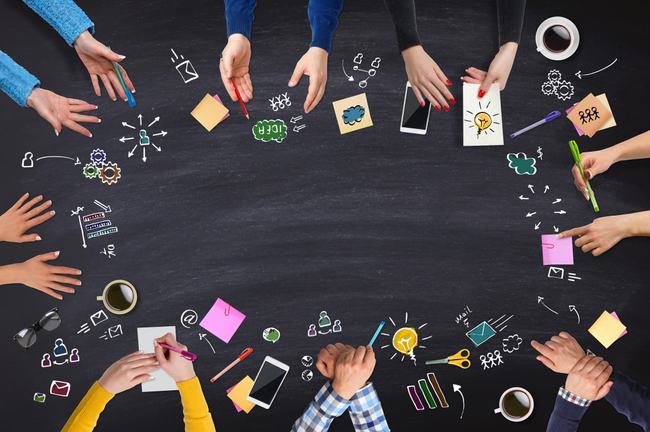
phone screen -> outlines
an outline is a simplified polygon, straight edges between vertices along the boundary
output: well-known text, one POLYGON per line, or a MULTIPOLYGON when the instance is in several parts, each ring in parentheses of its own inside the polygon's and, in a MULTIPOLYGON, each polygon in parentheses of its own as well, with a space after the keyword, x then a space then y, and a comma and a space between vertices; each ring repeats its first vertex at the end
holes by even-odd
POLYGON ((266 404, 270 404, 278 390, 287 372, 287 371, 265 361, 262 366, 251 390, 249 396, 266 404))
POLYGON ((425 105, 421 107, 411 87, 408 85, 402 118, 402 127, 414 129, 426 130, 429 113, 430 104, 428 100, 425 99, 425 105))

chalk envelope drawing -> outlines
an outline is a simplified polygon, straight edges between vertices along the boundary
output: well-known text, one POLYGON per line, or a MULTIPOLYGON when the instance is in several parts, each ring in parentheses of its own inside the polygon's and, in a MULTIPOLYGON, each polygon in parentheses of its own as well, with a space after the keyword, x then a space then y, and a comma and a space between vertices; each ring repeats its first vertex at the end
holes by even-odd
POLYGON ((278 119, 273 120, 259 120, 252 128, 253 135, 256 140, 266 142, 273 141, 280 143, 286 138, 288 129, 284 120, 278 119))
POLYGON ((333 102, 333 106, 338 126, 341 134, 344 134, 362 129, 368 127, 373 126, 370 110, 367 99, 366 94, 363 93, 358 95, 350 97, 333 102))
POLYGON ((476 347, 478 347, 485 342, 494 336, 496 333, 495 329, 489 324, 485 321, 483 321, 465 334, 472 342, 476 347))
POLYGON ((509 163, 508 166, 514 170, 518 175, 532 175, 536 174, 537 170, 536 165, 536 159, 527 157, 526 153, 521 152, 517 153, 508 153, 506 157, 509 163))
POLYGON ((485 146, 504 145, 501 113, 500 92, 499 88, 497 84, 493 84, 483 98, 479 99, 478 96, 479 84, 475 84, 463 83, 463 108, 464 112, 463 133, 463 146, 485 146))

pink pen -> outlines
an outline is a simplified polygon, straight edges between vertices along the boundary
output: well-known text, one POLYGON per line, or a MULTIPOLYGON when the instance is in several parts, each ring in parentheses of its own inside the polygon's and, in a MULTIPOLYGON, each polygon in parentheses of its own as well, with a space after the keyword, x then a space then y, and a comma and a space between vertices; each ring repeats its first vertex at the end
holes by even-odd
POLYGON ((186 351, 180 349, 169 345, 163 342, 157 342, 160 346, 169 350, 177 353, 187 360, 191 361, 195 361, 198 357, 196 354, 186 351))

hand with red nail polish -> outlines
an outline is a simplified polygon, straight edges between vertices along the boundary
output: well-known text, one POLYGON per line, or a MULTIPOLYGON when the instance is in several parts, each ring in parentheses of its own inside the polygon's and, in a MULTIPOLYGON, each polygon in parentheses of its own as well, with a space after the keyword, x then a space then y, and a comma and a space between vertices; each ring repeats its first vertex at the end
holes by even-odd
POLYGON ((518 44, 514 42, 506 42, 499 50, 492 61, 487 71, 472 67, 468 68, 464 71, 468 74, 460 78, 465 83, 481 84, 477 95, 479 99, 485 96, 493 83, 498 84, 501 91, 505 88, 515 60, 518 44))
POLYGON ((442 70, 437 64, 425 51, 421 45, 416 45, 401 51, 404 61, 408 79, 417 98, 422 107, 426 98, 440 112, 440 106, 448 106, 447 101, 451 102, 454 98, 447 86, 451 85, 451 81, 445 75, 442 70))

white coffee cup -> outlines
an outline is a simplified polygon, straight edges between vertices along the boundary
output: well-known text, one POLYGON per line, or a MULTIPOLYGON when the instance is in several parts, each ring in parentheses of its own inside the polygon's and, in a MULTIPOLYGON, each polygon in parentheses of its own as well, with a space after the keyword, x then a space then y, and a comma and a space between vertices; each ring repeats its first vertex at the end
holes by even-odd
POLYGON ((532 395, 526 389, 519 387, 512 387, 503 392, 499 401, 499 408, 493 410, 495 414, 501 414, 508 420, 514 422, 521 422, 529 418, 533 411, 534 407, 534 401, 532 395))
POLYGON ((538 52, 548 59, 556 61, 566 60, 570 57, 577 51, 580 41, 579 31, 574 23, 565 17, 555 16, 544 20, 537 29, 535 38, 538 52), (550 46, 549 42, 554 40, 561 43, 559 47, 550 46))
POLYGON ((97 301, 102 301, 106 309, 110 312, 117 315, 123 315, 128 313, 134 309, 138 300, 137 289, 128 281, 119 279, 110 282, 106 285, 101 296, 97 296, 97 301))

